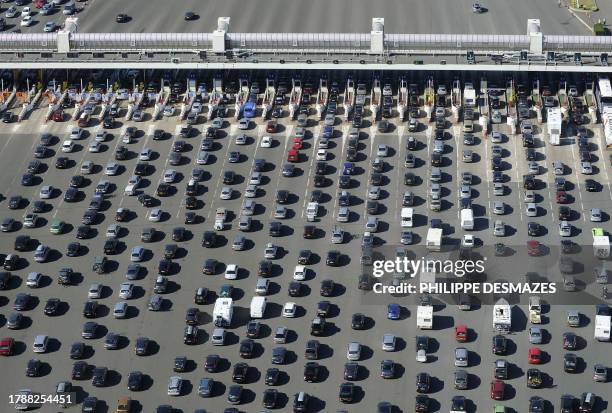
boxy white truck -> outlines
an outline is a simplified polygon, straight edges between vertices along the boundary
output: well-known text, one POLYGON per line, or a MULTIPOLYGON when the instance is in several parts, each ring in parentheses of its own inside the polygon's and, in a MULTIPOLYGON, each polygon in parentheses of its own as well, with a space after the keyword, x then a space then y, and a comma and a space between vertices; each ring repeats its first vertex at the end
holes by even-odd
POLYGON ((600 304, 596 306, 595 326, 594 337, 597 341, 610 341, 611 331, 610 333, 612 318, 610 315, 610 311, 609 307, 605 304, 600 304))
POLYGON ((500 333, 509 333, 511 329, 511 312, 512 308, 508 301, 502 298, 503 299, 499 299, 493 307, 493 326, 494 330, 500 333))
POLYGON ((267 301, 266 297, 258 296, 254 296, 251 301, 250 308, 250 317, 255 319, 256 318, 263 318, 265 314, 265 310, 267 305, 267 301))
POLYGON ((464 230, 473 230, 474 228, 474 216, 473 211, 470 207, 466 209, 462 209, 460 213, 460 218, 461 228, 464 230))
POLYGON ((442 228, 429 228, 427 233, 426 242, 426 249, 433 251, 441 251, 442 241, 442 228))
POLYGON ((606 235, 593 235, 593 241, 594 257, 601 259, 607 259, 610 255, 610 246, 609 237, 606 235))
POLYGON ((529 319, 531 323, 536 324, 541 324, 541 301, 540 297, 536 296, 530 296, 529 299, 529 319))
POLYGON ((549 139, 550 144, 555 145, 560 145, 560 141, 562 130, 562 117, 560 108, 548 108, 547 117, 547 124, 549 139))
POLYGON ((417 308, 417 327, 420 329, 433 329, 433 306, 429 305, 419 305, 417 308))
POLYGON ((213 320, 216 327, 230 327, 231 325, 233 314, 233 300, 230 298, 218 298, 215 302, 213 313, 213 320))

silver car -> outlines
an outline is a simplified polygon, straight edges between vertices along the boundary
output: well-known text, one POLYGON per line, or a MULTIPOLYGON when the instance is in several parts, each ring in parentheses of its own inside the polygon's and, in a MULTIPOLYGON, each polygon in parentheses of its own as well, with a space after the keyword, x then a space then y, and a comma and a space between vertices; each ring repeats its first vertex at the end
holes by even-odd
POLYGON ((238 128, 241 130, 245 130, 249 128, 250 124, 250 123, 249 119, 245 118, 243 118, 239 120, 238 128))
POLYGON ((541 344, 542 342, 542 331, 540 327, 538 326, 531 326, 528 331, 529 341, 530 344, 541 344))
POLYGON ((350 213, 348 207, 341 207, 338 209, 337 220, 339 222, 348 222, 350 213))
POLYGON ((382 350, 385 351, 395 351, 396 345, 396 337, 394 334, 386 333, 383 335, 382 344, 382 350))
POLYGON ((505 236, 505 224, 500 220, 496 220, 494 224, 494 235, 502 237, 505 236))

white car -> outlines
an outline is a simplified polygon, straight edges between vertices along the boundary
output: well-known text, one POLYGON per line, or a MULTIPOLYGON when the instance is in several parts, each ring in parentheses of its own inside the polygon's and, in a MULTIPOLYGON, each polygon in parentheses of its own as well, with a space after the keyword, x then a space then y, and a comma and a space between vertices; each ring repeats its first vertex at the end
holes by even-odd
POLYGON ((495 201, 494 204, 493 209, 493 213, 497 215, 503 215, 505 212, 505 205, 503 202, 499 201, 495 201))
POLYGON ((303 281, 306 279, 307 273, 306 267, 303 265, 296 265, 293 275, 293 279, 297 281, 303 281))
POLYGON ((264 252, 264 258, 269 259, 275 259, 277 255, 278 247, 272 243, 267 243, 264 252))
POLYGON ((177 173, 176 170, 170 169, 171 170, 166 170, 164 173, 163 181, 166 183, 172 183, 175 181, 177 173))
POLYGON ((245 130, 249 128, 250 123, 249 119, 245 118, 243 118, 239 120, 238 128, 241 130, 245 130))
POLYGON ((237 264, 228 264, 225 273, 224 278, 228 280, 236 280, 238 276, 238 273, 239 269, 237 264))
POLYGON ((281 205, 278 205, 275 207, 274 218, 281 219, 285 219, 287 216, 287 209, 285 206, 281 205))
POLYGON ((89 287, 88 294, 88 298, 93 299, 100 299, 102 295, 103 285, 99 283, 94 283, 89 287))
POLYGON ((82 129, 78 127, 75 127, 71 130, 70 135, 70 139, 74 140, 78 140, 82 138, 84 133, 83 129, 82 129))
POLYGON ((158 222, 161 220, 163 213, 163 211, 159 208, 156 208, 152 209, 149 215, 148 220, 152 222, 158 222))
POLYGON ((463 247, 467 247, 471 248, 475 246, 475 238, 473 235, 469 234, 465 234, 464 236, 463 234, 462 245, 463 247))
POLYGON ((592 164, 589 162, 581 162, 581 170, 582 174, 589 175, 593 173, 592 164))
POLYGON ((223 200, 229 200, 231 199, 233 194, 233 190, 229 187, 223 187, 220 192, 220 198, 223 200))
POLYGON ((95 136, 95 141, 99 142, 103 142, 106 141, 108 134, 105 130, 101 130, 97 132, 95 136))
POLYGON ((377 148, 377 156, 385 157, 388 156, 388 146, 385 144, 379 144, 377 148))
POLYGON ((295 302, 286 302, 283 308, 282 315, 282 316, 288 318, 293 318, 296 316, 297 306, 295 302))
POLYGON ((40 286, 40 282, 42 279, 42 273, 38 272, 30 272, 27 276, 26 282, 26 286, 30 287, 31 288, 37 288, 40 286))
POLYGON ((151 155, 152 157, 153 151, 149 148, 145 148, 140 152, 139 156, 139 160, 143 161, 147 161, 151 160, 151 155))
POLYGON ((21 26, 29 27, 30 26, 33 24, 33 20, 32 16, 28 15, 24 17, 23 17, 20 23, 21 26))
POLYGON ((320 149, 317 151, 316 158, 319 161, 326 161, 327 159, 327 151, 324 149, 320 149))
POLYGON ((88 151, 91 153, 99 153, 101 150, 101 143, 96 141, 92 142, 91 142, 88 148, 88 151))
POLYGON ((43 186, 40 190, 39 197, 42 199, 50 199, 52 195, 54 188, 51 186, 43 186))
POLYGON ((529 217, 536 217, 537 215, 537 207, 535 203, 527 203, 526 206, 526 215, 529 217))
POLYGON ((260 146, 263 148, 271 148, 273 141, 271 137, 269 136, 264 136, 261 141, 260 146))
POLYGON ((31 8, 29 7, 24 7, 21 12, 21 17, 26 17, 31 15, 31 8))
POLYGON ((591 208, 590 213, 590 221, 593 222, 601 222, 602 220, 602 213, 600 209, 598 208, 591 208))
POLYGON ((115 162, 109 162, 105 167, 105 175, 110 176, 112 176, 117 175, 119 168, 119 164, 115 162))
POLYGON ((69 140, 67 140, 63 142, 61 149, 61 151, 65 153, 69 153, 73 152, 74 148, 75 147, 73 142, 69 140))
POLYGON ((246 189, 245 190, 244 196, 247 198, 255 198, 257 195, 257 186, 255 185, 248 185, 246 189))
POLYGON ((121 226, 115 223, 109 225, 106 231, 106 237, 109 238, 114 239, 118 238, 121 231, 121 226))
POLYGON ((566 221, 564 220, 559 223, 559 235, 563 237, 567 237, 571 236, 571 225, 566 221))
POLYGON ((261 185, 261 182, 262 176, 261 172, 252 172, 252 173, 249 180, 249 185, 261 185))
POLYGON ((130 282, 125 282, 120 285, 119 294, 119 298, 124 299, 129 299, 131 298, 133 294, 134 284, 130 282))

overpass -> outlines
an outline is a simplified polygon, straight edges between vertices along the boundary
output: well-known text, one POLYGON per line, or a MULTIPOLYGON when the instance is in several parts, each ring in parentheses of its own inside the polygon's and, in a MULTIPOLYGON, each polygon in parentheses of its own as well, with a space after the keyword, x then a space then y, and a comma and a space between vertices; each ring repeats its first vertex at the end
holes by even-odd
POLYGON ((9 69, 114 69, 119 68, 152 69, 254 69, 372 70, 501 71, 568 72, 610 72, 608 65, 608 53, 612 51, 612 36, 547 35, 542 32, 539 19, 528 19, 526 35, 446 34, 408 34, 386 33, 383 18, 372 18, 372 30, 368 33, 233 33, 229 31, 230 17, 219 17, 217 28, 211 33, 79 33, 77 18, 68 18, 62 30, 55 33, 0 33, 0 66, 9 69))

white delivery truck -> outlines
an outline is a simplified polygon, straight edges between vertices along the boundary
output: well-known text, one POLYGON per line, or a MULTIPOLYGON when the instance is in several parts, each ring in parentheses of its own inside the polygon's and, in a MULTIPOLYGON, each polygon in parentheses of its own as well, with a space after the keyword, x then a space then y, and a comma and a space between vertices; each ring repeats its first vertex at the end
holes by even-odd
POLYGON ((429 305, 419 305, 417 308, 417 327, 420 329, 433 329, 433 306, 429 305))
POLYGON ((318 202, 309 202, 306 209, 307 221, 311 222, 315 221, 318 215, 319 206, 318 202))
POLYGON ((231 325, 233 314, 233 300, 230 298, 218 298, 215 302, 213 313, 213 321, 216 327, 230 327, 231 325))
POLYGON ((511 306, 508 301, 502 298, 503 299, 499 299, 493 307, 493 327, 496 332, 503 333, 509 333, 511 329, 511 306))
POLYGON ((442 246, 442 228, 429 228, 427 233, 426 244, 426 249, 434 251, 440 251, 442 246))
POLYGON ((250 308, 250 317, 254 319, 259 318, 264 318, 265 310, 267 305, 267 301, 266 297, 258 296, 254 296, 251 301, 250 308))
POLYGON ((555 145, 560 145, 560 140, 562 132, 562 118, 561 109, 557 107, 553 108, 548 108, 547 117, 547 124, 549 139, 550 144, 555 145))
POLYGON ((611 322, 610 309, 607 304, 599 304, 596 306, 595 323, 595 327, 594 338, 600 341, 610 341, 610 334, 611 322))
POLYGON ((473 211, 470 207, 466 209, 462 209, 460 213, 460 218, 461 228, 464 230, 473 230, 474 228, 474 216, 473 211))
POLYGON ((414 208, 405 207, 401 209, 401 227, 413 227, 413 222, 414 208))
POLYGON ((610 246, 609 237, 605 235, 593 235, 593 240, 594 256, 600 259, 607 259, 610 255, 610 246))
POLYGON ((541 324, 541 301, 540 297, 536 296, 531 296, 533 297, 529 297, 529 319, 531 323, 536 324, 541 324))
POLYGON ((464 106, 467 108, 471 108, 475 106, 476 106, 476 92, 472 85, 466 83, 465 85, 463 97, 464 99, 464 106))

